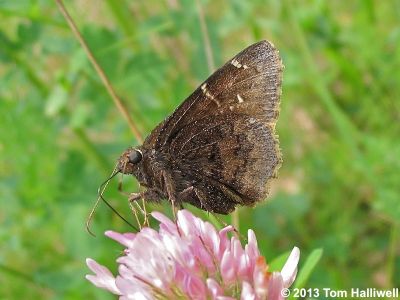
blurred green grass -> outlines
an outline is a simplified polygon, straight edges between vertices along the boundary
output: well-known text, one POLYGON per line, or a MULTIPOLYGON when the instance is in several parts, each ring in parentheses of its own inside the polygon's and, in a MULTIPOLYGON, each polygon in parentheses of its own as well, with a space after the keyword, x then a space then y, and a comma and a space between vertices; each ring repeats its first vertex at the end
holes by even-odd
MULTIPOLYGON (((237 1, 202 1, 214 56, 218 67, 247 45, 262 39, 271 40, 280 50, 285 66, 281 116, 277 126, 285 159, 270 200, 254 209, 241 209, 240 218, 241 232, 254 227, 264 255, 270 260, 297 244, 305 257, 316 248, 323 248, 323 256, 306 286, 345 289, 353 287, 373 287, 386 288, 400 286, 400 252, 399 229, 400 209, 400 97, 400 6, 398 1, 237 1)), ((93 238, 84 231, 84 222, 96 196, 97 187, 111 171, 116 159, 126 147, 136 143, 126 123, 113 105, 98 77, 52 1, 0 1, 0 222, 0 299, 112 299, 109 295, 96 289, 83 278, 88 271, 84 263, 85 257, 92 257, 110 266, 121 251, 120 247, 99 234, 106 229, 125 231, 130 229, 103 206, 96 215, 93 227, 100 237, 93 238)), ((125 99, 140 130, 146 134, 178 105, 209 74, 195 1, 75 1, 67 1, 67 6, 100 63, 120 95, 125 99)), ((117 193, 116 183, 111 183, 106 196, 118 210, 128 215, 126 198, 117 193)), ((127 191, 135 188, 133 181, 125 178, 127 191)))

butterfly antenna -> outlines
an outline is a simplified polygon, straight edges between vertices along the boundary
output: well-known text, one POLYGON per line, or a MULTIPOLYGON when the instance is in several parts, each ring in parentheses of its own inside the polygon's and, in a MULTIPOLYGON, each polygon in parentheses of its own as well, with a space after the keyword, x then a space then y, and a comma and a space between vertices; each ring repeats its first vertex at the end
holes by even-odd
POLYGON ((92 236, 96 236, 95 235, 90 229, 90 225, 93 218, 95 212, 98 206, 101 199, 103 198, 104 202, 105 201, 103 197, 102 196, 109 182, 118 172, 116 172, 116 168, 114 168, 113 173, 109 176, 111 177, 107 178, 99 187, 97 193, 99 194, 98 195, 97 199, 87 219, 86 224, 86 229, 92 236))
POLYGON ((105 200, 103 196, 105 190, 108 184, 112 178, 116 176, 119 172, 119 171, 116 166, 113 171, 109 178, 108 178, 99 186, 98 191, 98 197, 90 213, 86 222, 86 229, 92 236, 96 236, 95 235, 90 229, 91 222, 93 218, 95 212, 101 200, 118 216, 126 223, 137 231, 138 231, 136 227, 134 226, 128 221, 105 200))

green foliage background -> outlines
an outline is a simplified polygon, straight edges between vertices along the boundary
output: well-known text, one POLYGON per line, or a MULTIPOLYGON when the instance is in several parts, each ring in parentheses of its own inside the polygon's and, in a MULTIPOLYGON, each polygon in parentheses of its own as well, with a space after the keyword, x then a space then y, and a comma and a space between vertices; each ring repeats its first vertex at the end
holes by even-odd
MULTIPOLYGON (((262 39, 271 40, 279 49, 285 65, 282 105, 278 128, 285 160, 277 180, 273 181, 272 199, 254 209, 240 209, 240 227, 242 232, 251 227, 255 229, 263 254, 270 260, 297 245, 305 258, 314 248, 323 248, 323 255, 306 286, 339 289, 374 287, 385 288, 400 286, 400 250, 399 231, 400 209, 400 84, 400 5, 398 1, 277 1, 236 1, 201 1, 216 62, 218 66, 250 44, 262 39)), ((93 287, 83 276, 89 272, 84 261, 89 256, 111 267, 122 248, 100 234, 106 229, 126 231, 131 229, 102 205, 96 215, 93 229, 99 237, 93 238, 83 229, 87 215, 95 200, 97 187, 110 173, 116 160, 125 148, 136 143, 126 123, 118 112, 53 1, 36 0, 4 1, 0 2, 0 238, 0 299, 113 299, 110 295, 93 287)), ((91 1, 75 0, 67 2, 67 7, 120 95, 124 98, 135 121, 145 135, 172 111, 208 74, 204 45, 195 1, 183 0, 151 1, 91 1)), ((105 195, 119 211, 131 218, 126 198, 118 193, 115 181, 105 195)), ((125 190, 135 190, 133 180, 125 177, 125 190)))

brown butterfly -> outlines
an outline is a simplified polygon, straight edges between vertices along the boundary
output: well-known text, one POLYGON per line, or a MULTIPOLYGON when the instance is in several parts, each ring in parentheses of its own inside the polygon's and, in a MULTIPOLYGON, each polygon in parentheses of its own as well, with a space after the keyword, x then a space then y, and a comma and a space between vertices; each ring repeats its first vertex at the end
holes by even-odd
POLYGON ((283 66, 279 53, 269 41, 261 41, 246 48, 214 73, 202 84, 168 117, 155 128, 141 146, 127 149, 119 159, 118 172, 134 175, 142 186, 146 188, 143 193, 132 193, 129 200, 133 201, 142 197, 150 201, 159 201, 167 198, 176 208, 185 202, 207 211, 223 214, 227 214, 234 210, 236 205, 252 206, 266 198, 268 191, 268 181, 275 177, 281 162, 278 138, 275 134, 275 127, 279 112, 283 66))

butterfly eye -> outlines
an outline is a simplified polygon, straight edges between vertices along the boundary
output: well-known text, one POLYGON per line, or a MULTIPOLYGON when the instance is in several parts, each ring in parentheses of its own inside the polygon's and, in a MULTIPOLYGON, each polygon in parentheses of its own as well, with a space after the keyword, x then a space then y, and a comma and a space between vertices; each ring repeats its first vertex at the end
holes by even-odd
POLYGON ((129 162, 133 164, 135 164, 141 161, 142 159, 142 155, 140 151, 135 149, 134 149, 130 152, 129 157, 129 162))

